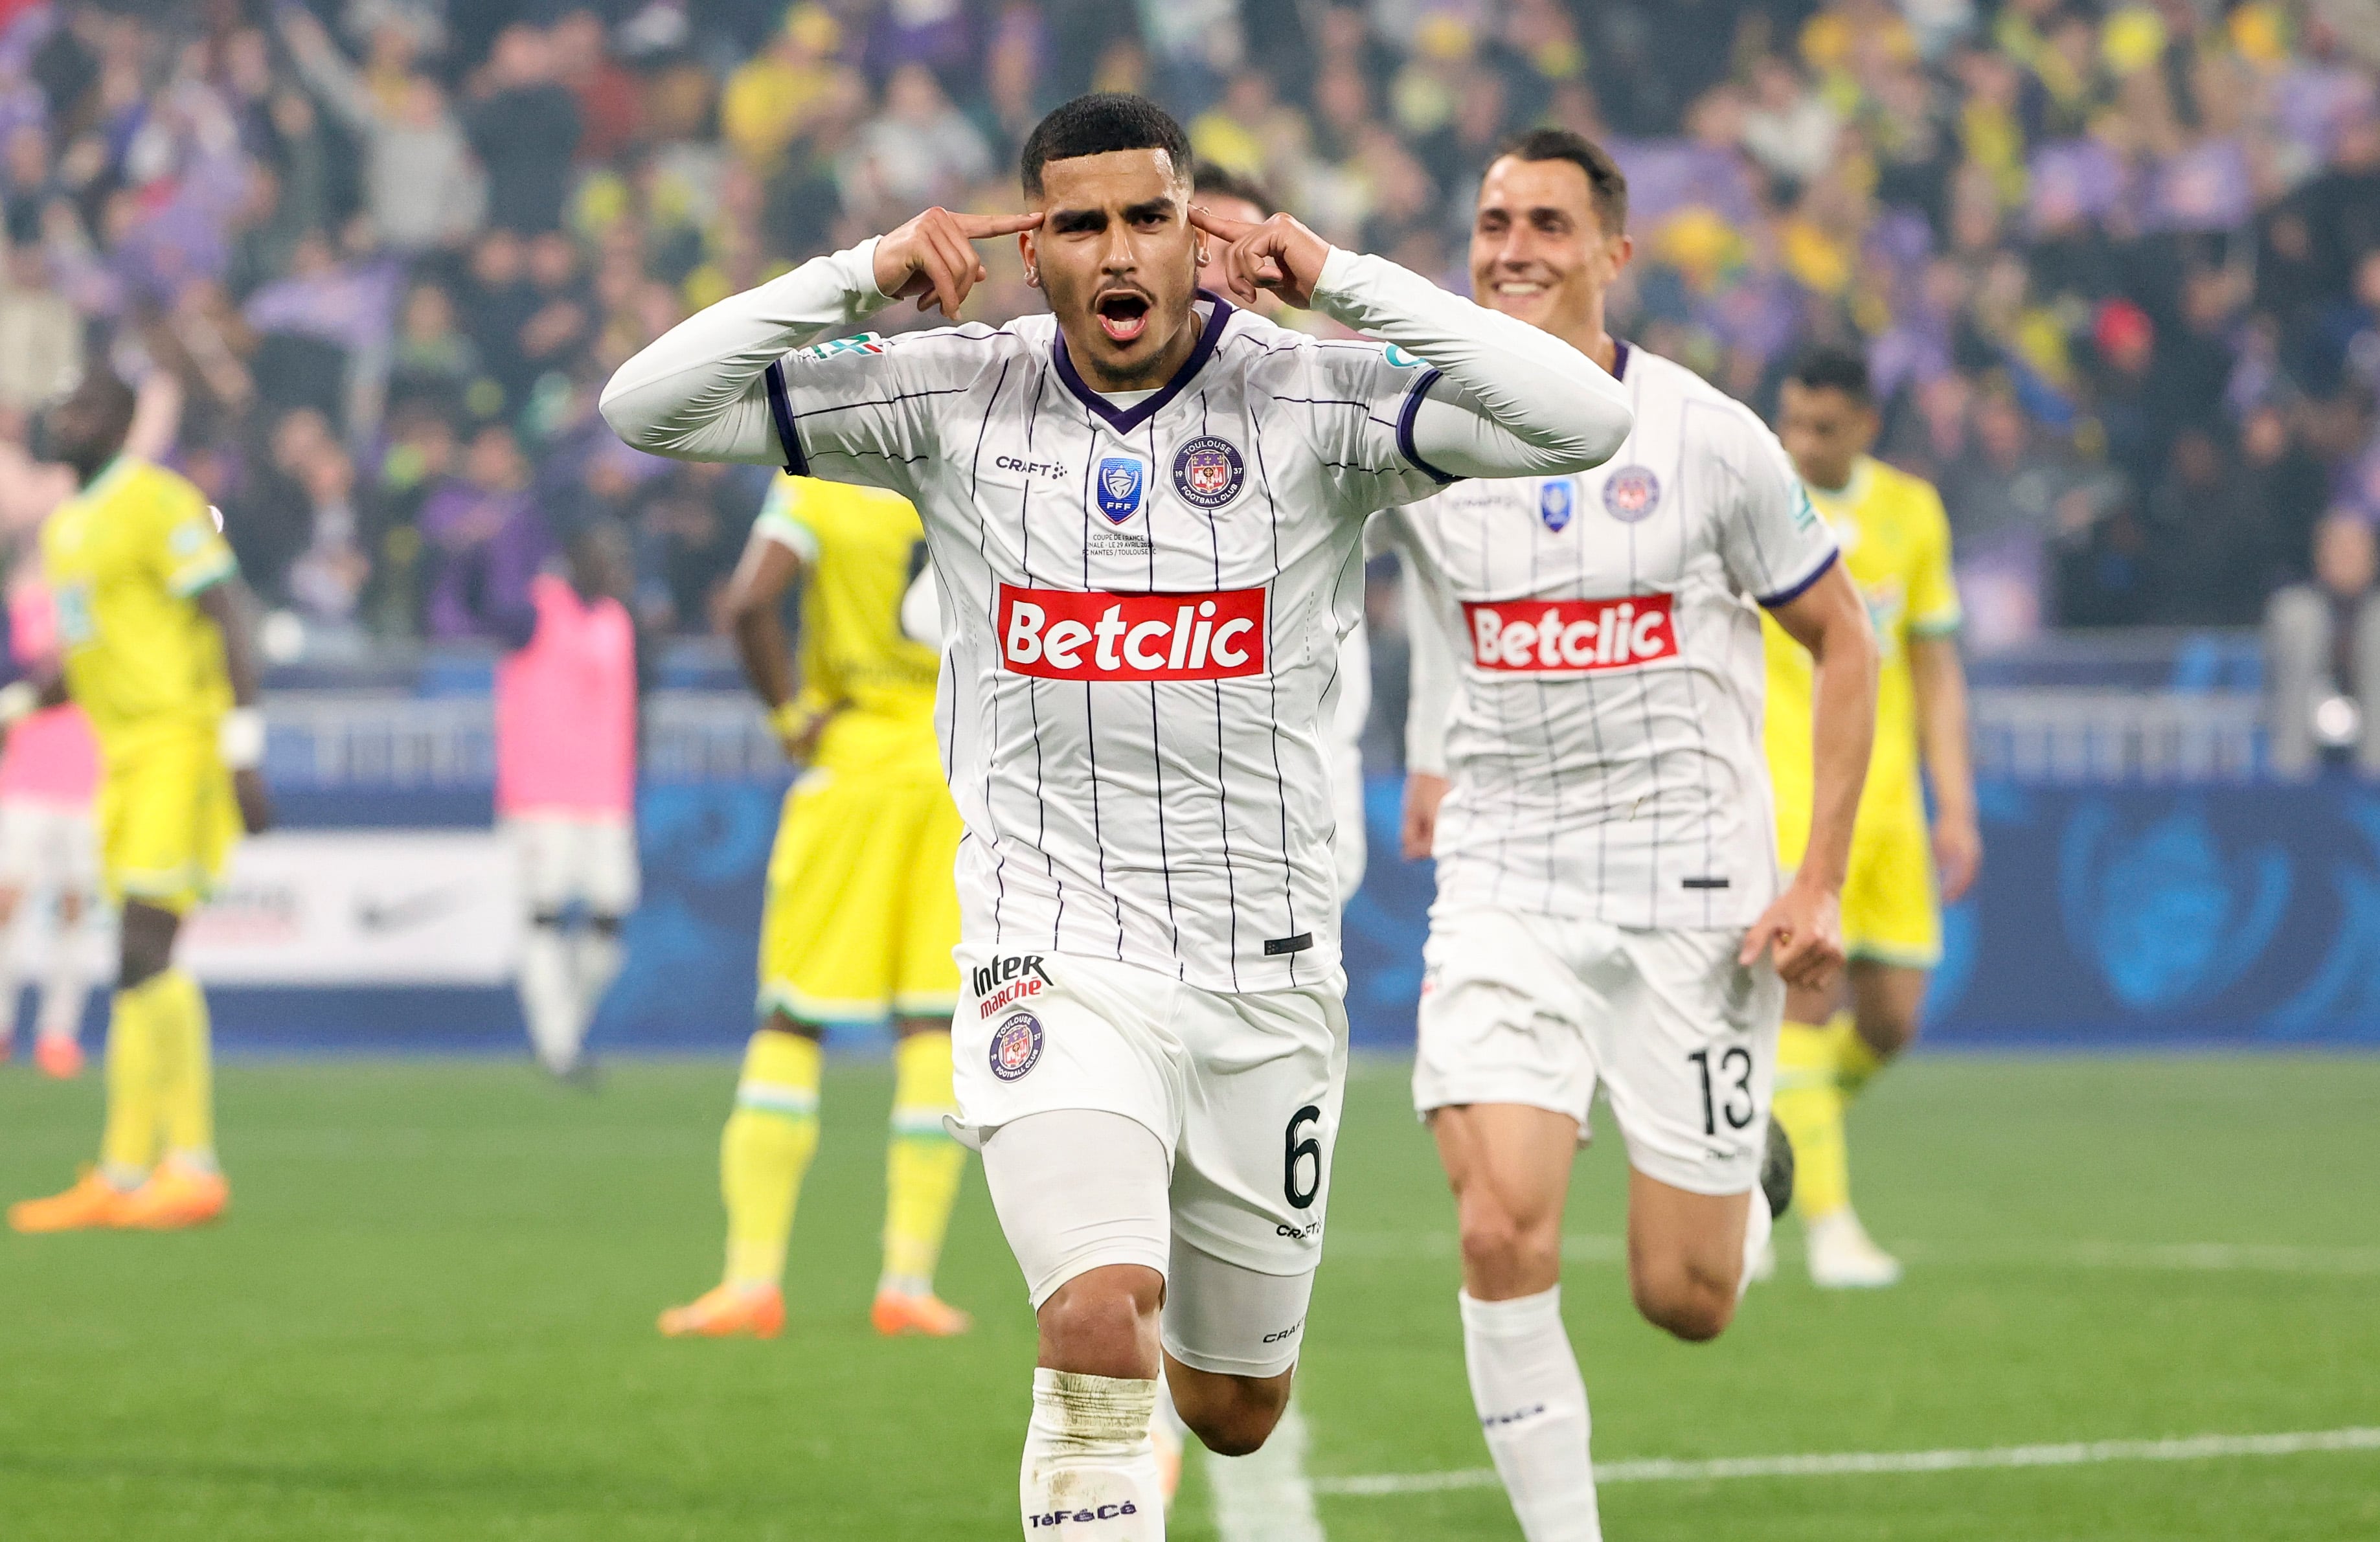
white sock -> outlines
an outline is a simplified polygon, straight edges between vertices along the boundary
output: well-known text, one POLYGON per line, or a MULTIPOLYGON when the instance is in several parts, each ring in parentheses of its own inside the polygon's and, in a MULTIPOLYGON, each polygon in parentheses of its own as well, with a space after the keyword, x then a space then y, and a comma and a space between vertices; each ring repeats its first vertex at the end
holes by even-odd
POLYGON ((39 1034, 44 1038, 77 1038, 91 985, 86 953, 86 931, 89 913, 71 925, 60 921, 51 939, 48 963, 37 1019, 39 1034))
POLYGON ((1263 1537, 1268 1542, 1327 1542, 1305 1467, 1310 1437, 1296 1404, 1293 1400, 1261 1449, 1242 1457, 1207 1456, 1205 1468, 1216 1529, 1225 1537, 1263 1537))
POLYGON ((558 926, 533 924, 528 929, 520 963, 517 987, 526 1023, 536 1053, 548 1069, 559 1073, 575 1065, 584 1030, 569 953, 570 941, 558 926))
POLYGON ((1757 1267, 1773 1233, 1774 1220, 1764 1191, 1755 1184, 1748 1196, 1742 1269, 1740 1275, 1737 1295, 1740 1302, 1754 1281, 1757 1267))
POLYGON ((1591 1423, 1585 1384, 1560 1317, 1558 1286, 1535 1295, 1491 1303, 1459 1294, 1470 1383, 1488 1449, 1527 1542, 1601 1542, 1589 1447, 1591 1423))
POLYGON ((1023 1535, 1033 1542, 1163 1542, 1164 1512, 1158 1466, 1148 1431, 1156 1402, 1158 1381, 1112 1378, 1038 1367, 1034 1379, 1033 1410, 1025 1445, 1020 1481, 1023 1535))
POLYGON ((616 931, 588 925, 582 928, 573 939, 573 971, 582 1039, 622 967, 623 947, 616 931))

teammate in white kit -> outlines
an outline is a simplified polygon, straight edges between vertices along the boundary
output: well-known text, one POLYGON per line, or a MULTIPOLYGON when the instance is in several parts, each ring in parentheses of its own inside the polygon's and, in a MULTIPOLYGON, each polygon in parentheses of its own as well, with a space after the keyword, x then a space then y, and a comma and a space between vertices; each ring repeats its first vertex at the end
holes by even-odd
POLYGON ((1040 1350, 1019 1492, 1026 1536, 1140 1540, 1163 1535, 1149 1424, 1161 1363, 1185 1422, 1219 1452, 1257 1448, 1285 1403, 1321 1239, 1345 1054, 1325 736, 1337 648, 1359 604, 1361 520, 1459 476, 1561 474, 1597 466, 1624 439, 1631 418, 1617 382, 1559 339, 1474 306, 1382 260, 1336 250, 1285 216, 1248 226, 1191 209, 1187 140, 1174 121, 1140 98, 1102 94, 1072 101, 1038 125, 1022 156, 1026 215, 960 216, 939 211, 709 309, 625 364, 604 393, 605 416, 633 445, 667 455, 782 463, 797 472, 892 488, 919 507, 939 576, 946 647, 941 712, 948 774, 967 831, 959 863, 966 990, 953 1023, 962 1134, 982 1148, 989 1186, 1038 1313, 1040 1350), (953 315, 982 272, 968 241, 1014 234, 1053 315, 793 350, 907 296, 953 315), (1318 309, 1377 340, 1330 345, 1278 328, 1194 285, 1201 245, 1220 245, 1230 289, 1318 309))
POLYGON ((1600 1082, 1630 1156, 1630 1283, 1642 1314, 1682 1340, 1708 1340, 1725 1329, 1773 1217, 1758 1187, 1784 986, 1829 977, 1843 957, 1837 904, 1872 732, 1876 654, 1864 608, 1780 447, 1755 415, 1676 364, 1615 342, 1604 332, 1603 294, 1628 259, 1625 180, 1605 152, 1567 129, 1524 134, 1487 169, 1470 247, 1474 290, 1494 308, 1560 335, 1611 370, 1630 395, 1635 423, 1627 443, 1598 471, 1466 483, 1387 516, 1428 599, 1416 624, 1407 841, 1438 861, 1414 1085, 1456 1196, 1463 1280, 1460 1306, 1475 1403, 1498 1469, 1530 1542, 1583 1542, 1598 1537, 1585 1390, 1560 1315, 1560 1224, 1573 1158, 1600 1082), (1761 606, 1819 660, 1810 857, 1780 893, 1762 730, 1761 606))

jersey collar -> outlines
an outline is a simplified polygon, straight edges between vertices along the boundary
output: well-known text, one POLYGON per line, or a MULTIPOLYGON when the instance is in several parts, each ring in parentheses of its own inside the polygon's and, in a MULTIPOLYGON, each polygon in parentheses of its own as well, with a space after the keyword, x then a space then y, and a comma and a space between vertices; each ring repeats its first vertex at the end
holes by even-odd
POLYGON ((1175 374, 1163 387, 1132 408, 1117 408, 1083 382, 1070 358, 1062 326, 1055 331, 1052 350, 1057 373, 1067 389, 1118 433, 1129 433, 1154 416, 1175 398, 1212 357, 1236 308, 1220 296, 1201 287, 1196 295, 1212 303, 1210 313, 1193 351, 1175 374))

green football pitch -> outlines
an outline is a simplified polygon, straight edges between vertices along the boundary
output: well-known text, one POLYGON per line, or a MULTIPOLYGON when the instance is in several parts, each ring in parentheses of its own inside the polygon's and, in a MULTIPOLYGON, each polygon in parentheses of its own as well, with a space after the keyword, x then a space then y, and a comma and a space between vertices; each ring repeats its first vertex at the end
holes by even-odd
MULTIPOLYGON (((720 1245, 713 1150, 733 1074, 727 1062, 622 1062, 592 1096, 492 1062, 272 1062, 232 1064, 221 1075, 223 1147, 237 1186, 233 1217, 204 1233, 0 1239, 0 1537, 30 1539, 1002 1538, 1018 1536, 1014 1491, 1034 1334, 1019 1282, 973 1176, 947 1253, 945 1292, 980 1318, 965 1341, 880 1342, 867 1327, 889 1080, 874 1062, 836 1063, 796 1237, 785 1336, 773 1343, 662 1342, 653 1313, 710 1282, 720 1245)), ((1583 1155, 1565 1304, 1593 1396, 1607 1534, 1619 1542, 1783 1539, 2345 1539, 2380 1533, 2380 1059, 1972 1059, 1932 1057, 1896 1071, 1853 1115, 1857 1191, 1872 1228, 1911 1264, 1900 1289, 1860 1296, 1813 1292, 1792 1255, 1715 1345, 1673 1344, 1633 1317, 1617 1257, 1621 1163, 1610 1139, 1583 1155), (1750 1476, 1701 1465, 1716 1459, 1916 1452, 1917 1462, 1821 1463, 1750 1476), (2159 1446, 2179 1437, 2320 1437, 2159 1446)), ((1518 1536, 1500 1492, 1476 1481, 1485 1458, 1463 1378, 1449 1208, 1427 1141, 1406 1114, 1402 1065, 1359 1062, 1338 1158, 1331 1230, 1298 1393, 1319 1522, 1337 1542, 1518 1536)), ((93 1080, 59 1087, 12 1066, 0 1075, 0 1189, 14 1196, 56 1187, 93 1144, 100 1100, 93 1080)), ((1193 1463, 1174 1536, 1269 1535, 1220 1523, 1210 1475, 1193 1463)))

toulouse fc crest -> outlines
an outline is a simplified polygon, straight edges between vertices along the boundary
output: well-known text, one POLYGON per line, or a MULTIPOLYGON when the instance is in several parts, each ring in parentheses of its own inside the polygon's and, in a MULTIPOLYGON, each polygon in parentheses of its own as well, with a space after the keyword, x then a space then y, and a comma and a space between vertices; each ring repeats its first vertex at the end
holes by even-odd
POLYGON ((1019 1012, 1005 1019, 995 1032, 990 1049, 990 1064, 994 1076, 1003 1081, 1015 1081, 1027 1074, 1038 1064, 1043 1047, 1043 1031, 1037 1018, 1030 1013, 1019 1012))
POLYGON ((1178 452, 1173 464, 1173 480, 1178 493, 1186 501, 1201 508, 1217 509, 1233 501, 1244 483, 1245 465, 1236 447, 1218 437, 1208 435, 1190 440, 1178 452))
POLYGON ((1096 489, 1099 510, 1112 524, 1123 524, 1140 509, 1144 481, 1144 464, 1136 458, 1128 456, 1111 456, 1103 459, 1097 469, 1096 489))
POLYGON ((1661 489, 1658 477, 1649 469, 1642 466, 1632 465, 1611 472, 1603 484, 1603 502, 1611 516, 1624 523, 1635 523, 1648 516, 1659 504, 1661 489))

